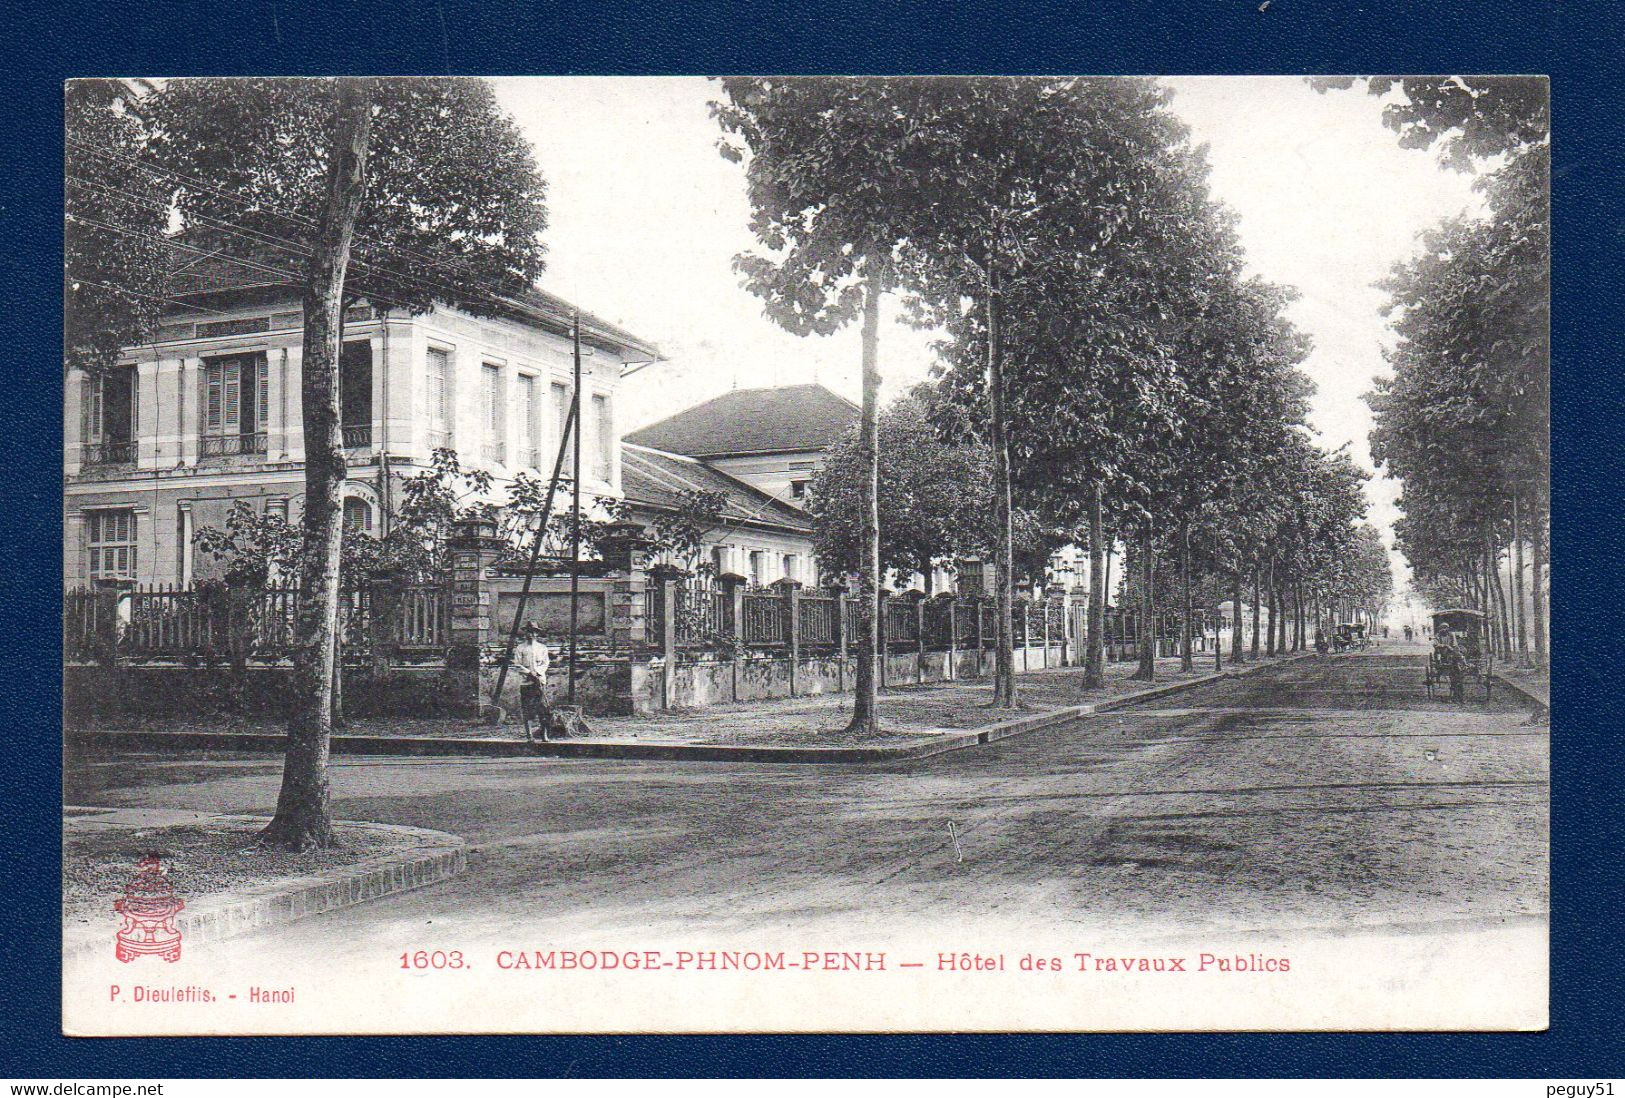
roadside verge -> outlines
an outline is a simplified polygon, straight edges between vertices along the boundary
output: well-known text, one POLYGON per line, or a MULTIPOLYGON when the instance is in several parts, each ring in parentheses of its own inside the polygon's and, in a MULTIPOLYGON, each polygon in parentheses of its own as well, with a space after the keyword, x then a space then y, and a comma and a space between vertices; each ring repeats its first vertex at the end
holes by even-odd
MULTIPOLYGON (((338 821, 336 825, 350 833, 385 837, 407 848, 310 873, 278 877, 245 887, 233 887, 192 899, 172 920, 185 945, 209 943, 353 906, 367 901, 438 884, 467 870, 467 847, 462 838, 440 831, 370 822, 338 821)), ((252 816, 70 807, 65 810, 64 829, 69 835, 82 825, 104 831, 119 830, 120 816, 141 817, 128 825, 131 851, 139 852, 142 837, 162 830, 166 823, 229 832, 241 831, 246 838, 270 819, 252 816)), ((106 925, 64 927, 64 958, 112 951, 114 934, 119 924, 109 895, 106 925)))
MULTIPOLYGON (((644 742, 592 738, 532 743, 517 739, 362 736, 333 736, 332 751, 336 754, 504 757, 822 764, 874 764, 916 760, 989 743, 1152 700, 1314 657, 1315 653, 1307 652, 1122 694, 1092 702, 1050 709, 976 728, 944 732, 910 743, 879 746, 765 746, 644 742)), ((71 744, 136 750, 169 749, 239 752, 281 752, 285 737, 276 734, 93 730, 68 733, 71 744)))

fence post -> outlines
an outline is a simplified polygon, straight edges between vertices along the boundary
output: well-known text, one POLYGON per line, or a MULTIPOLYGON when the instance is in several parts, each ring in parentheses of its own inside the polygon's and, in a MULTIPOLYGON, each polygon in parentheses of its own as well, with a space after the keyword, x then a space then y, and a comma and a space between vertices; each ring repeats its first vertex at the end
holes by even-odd
POLYGON ((847 631, 850 609, 847 593, 843 587, 832 587, 831 591, 835 601, 835 626, 837 642, 837 662, 838 690, 844 693, 848 655, 847 631))
MULTIPOLYGON (((496 534, 496 524, 488 519, 455 523, 453 536, 446 542, 451 560, 452 598, 446 666, 446 673, 453 703, 465 708, 471 708, 481 716, 500 720, 505 715, 499 705, 486 702, 482 671, 482 648, 492 630, 493 596, 486 571, 498 558, 505 544, 496 534)), ((516 676, 510 676, 508 682, 517 697, 516 676)))
POLYGON ((800 622, 801 618, 800 581, 787 578, 775 582, 774 586, 779 588, 785 601, 785 638, 789 662, 789 696, 798 697, 798 673, 800 657, 800 622))
POLYGON ((677 640, 677 619, 679 611, 678 590, 678 570, 670 566, 657 565, 648 573, 655 585, 654 594, 661 607, 659 635, 649 639, 661 652, 664 666, 661 695, 661 709, 670 709, 674 705, 676 669, 678 653, 677 640))
POLYGON ((370 584, 369 642, 372 674, 375 684, 382 684, 389 674, 395 649, 399 611, 404 593, 401 577, 396 573, 375 575, 370 584))
POLYGON ((949 593, 945 600, 947 619, 947 646, 945 661, 944 681, 954 681, 957 676, 957 594, 949 593))
POLYGON ((985 676, 984 657, 984 642, 982 597, 977 593, 971 597, 971 608, 975 621, 974 639, 977 656, 975 677, 980 678, 985 676))
POLYGON ((728 608, 728 618, 727 625, 732 642, 730 648, 730 700, 737 703, 739 692, 739 664, 745 650, 743 633, 744 625, 743 597, 746 577, 733 573, 725 573, 717 577, 717 582, 722 586, 728 608))
POLYGON ((919 686, 924 683, 924 665, 927 648, 926 619, 925 610, 926 602, 922 592, 920 597, 914 598, 915 620, 917 633, 916 642, 916 682, 919 686))
POLYGON ((644 537, 642 525, 634 522, 612 524, 609 536, 601 540, 600 554, 606 565, 606 578, 609 584, 606 629, 612 653, 626 653, 627 664, 624 679, 616 669, 613 705, 614 712, 630 715, 647 715, 652 709, 648 677, 651 646, 647 621, 648 550, 653 543, 644 537))

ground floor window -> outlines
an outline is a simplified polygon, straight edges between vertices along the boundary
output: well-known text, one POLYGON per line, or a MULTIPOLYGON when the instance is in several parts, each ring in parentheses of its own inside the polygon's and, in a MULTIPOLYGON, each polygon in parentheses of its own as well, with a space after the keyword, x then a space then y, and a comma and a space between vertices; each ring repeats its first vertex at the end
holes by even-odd
POLYGON ((343 520, 345 528, 350 531, 370 534, 373 529, 373 515, 370 503, 360 498, 352 496, 343 500, 343 520))
POLYGON ((91 579, 133 578, 137 564, 136 525, 134 511, 130 509, 112 509, 86 512, 88 563, 87 572, 91 579))

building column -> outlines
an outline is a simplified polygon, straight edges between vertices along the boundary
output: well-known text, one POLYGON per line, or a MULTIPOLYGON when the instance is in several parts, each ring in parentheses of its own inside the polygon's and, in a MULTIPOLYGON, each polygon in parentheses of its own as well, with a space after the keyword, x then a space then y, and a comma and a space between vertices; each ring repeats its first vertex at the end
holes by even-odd
POLYGON ((132 425, 132 433, 135 444, 135 459, 139 469, 153 469, 161 467, 163 446, 162 427, 165 411, 160 392, 160 380, 161 360, 138 362, 135 367, 136 373, 135 419, 132 425))
POLYGON ((177 558, 179 562, 179 582, 182 588, 190 588, 193 581, 193 555, 192 550, 193 528, 193 516, 191 500, 183 500, 178 503, 179 514, 180 543, 177 547, 177 558))
POLYGON ((197 463, 201 418, 201 360, 196 358, 181 358, 178 367, 177 399, 178 458, 180 464, 193 465, 197 463))
POLYGON ((88 378, 84 370, 76 368, 69 371, 65 382, 64 405, 64 475, 71 476, 78 474, 82 468, 85 419, 85 400, 88 378))

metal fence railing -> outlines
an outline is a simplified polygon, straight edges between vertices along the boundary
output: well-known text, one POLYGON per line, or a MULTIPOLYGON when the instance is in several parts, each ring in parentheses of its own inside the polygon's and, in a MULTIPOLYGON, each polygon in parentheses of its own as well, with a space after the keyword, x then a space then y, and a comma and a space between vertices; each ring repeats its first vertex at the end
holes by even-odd
MULTIPOLYGON (((186 588, 173 585, 140 585, 125 589, 72 588, 64 594, 64 653, 69 660, 121 659, 139 662, 173 661, 191 663, 278 661, 291 657, 296 645, 300 598, 297 585, 286 581, 248 590, 221 586, 186 588)), ((402 589, 392 639, 398 647, 423 651, 444 649, 448 639, 449 617, 446 585, 422 585, 402 589)), ((340 642, 346 661, 361 662, 373 656, 372 591, 364 588, 340 592, 340 642)))

